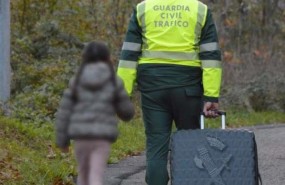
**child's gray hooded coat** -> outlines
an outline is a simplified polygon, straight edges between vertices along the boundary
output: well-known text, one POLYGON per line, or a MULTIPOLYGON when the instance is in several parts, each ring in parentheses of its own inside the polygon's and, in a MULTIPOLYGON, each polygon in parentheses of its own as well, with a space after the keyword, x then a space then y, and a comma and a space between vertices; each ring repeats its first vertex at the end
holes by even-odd
POLYGON ((65 90, 56 116, 56 144, 60 147, 67 147, 70 143, 70 139, 95 138, 101 138, 110 139, 111 141, 115 141, 118 135, 118 130, 117 126, 118 122, 116 115, 123 120, 126 121, 130 120, 134 115, 134 107, 129 98, 123 84, 122 80, 117 76, 116 87, 111 79, 111 72, 107 64, 100 62, 99 63, 89 64, 85 66, 79 80, 77 87, 77 100, 75 104, 72 98, 71 92, 74 85, 74 80, 70 81, 69 88, 65 90))

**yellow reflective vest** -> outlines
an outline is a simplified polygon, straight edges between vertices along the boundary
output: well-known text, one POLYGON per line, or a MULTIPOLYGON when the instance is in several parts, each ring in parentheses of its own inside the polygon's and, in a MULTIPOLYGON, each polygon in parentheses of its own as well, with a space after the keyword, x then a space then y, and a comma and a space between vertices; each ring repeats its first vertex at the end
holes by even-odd
POLYGON ((128 93, 131 94, 134 81, 136 77, 136 71, 137 65, 152 64, 166 64, 190 67, 201 67, 203 70, 203 78, 204 96, 210 99, 216 99, 219 97, 222 71, 221 66, 220 52, 218 44, 217 38, 209 38, 210 32, 215 32, 214 37, 216 37, 216 29, 211 29, 207 27, 208 33, 204 34, 204 40, 201 42, 201 35, 206 23, 212 20, 207 20, 208 10, 206 5, 196 0, 147 0, 138 4, 130 22, 126 38, 122 50, 122 54, 118 69, 118 74, 123 80, 128 93))

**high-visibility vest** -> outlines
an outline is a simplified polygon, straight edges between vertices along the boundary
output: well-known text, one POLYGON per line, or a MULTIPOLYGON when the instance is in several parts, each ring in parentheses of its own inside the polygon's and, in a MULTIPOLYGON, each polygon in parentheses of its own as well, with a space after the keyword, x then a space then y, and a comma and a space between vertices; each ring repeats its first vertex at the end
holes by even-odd
POLYGON ((118 75, 124 80, 127 91, 131 95, 134 80, 136 76, 136 72, 137 65, 152 64, 168 64, 195 67, 201 67, 203 71, 203 76, 202 81, 204 89, 204 100, 216 101, 220 93, 221 80, 222 72, 220 56, 211 57, 211 52, 220 51, 219 46, 217 41, 205 43, 201 38, 201 34, 206 23, 208 14, 208 9, 206 5, 197 0, 145 0, 137 5, 135 13, 132 17, 131 22, 128 32, 130 36, 124 43, 123 48, 123 53, 129 56, 125 58, 121 58, 118 69, 118 75), (133 30, 134 24, 138 24, 140 30, 133 30), (209 57, 205 57, 205 53, 209 53, 209 57), (140 56, 136 58, 139 52, 140 56), (137 40, 132 42, 132 39, 137 40), (138 39, 136 37, 143 37, 138 39))
POLYGON ((196 0, 147 0, 137 5, 137 18, 142 30, 143 41, 142 48, 142 55, 139 60, 139 64, 151 63, 172 64, 190 66, 201 66, 201 63, 199 59, 199 51, 200 49, 199 44, 201 31, 205 23, 207 12, 207 6, 196 0))

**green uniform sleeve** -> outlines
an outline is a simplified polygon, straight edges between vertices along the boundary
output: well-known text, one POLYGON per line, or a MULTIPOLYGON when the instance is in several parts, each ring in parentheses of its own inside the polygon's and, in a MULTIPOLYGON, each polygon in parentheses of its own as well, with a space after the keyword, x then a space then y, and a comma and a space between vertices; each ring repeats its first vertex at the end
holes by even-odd
POLYGON ((142 34, 141 27, 139 26, 136 14, 137 14, 136 10, 135 9, 130 20, 125 40, 123 45, 121 54, 117 73, 121 78, 123 81, 125 85, 125 87, 129 95, 131 95, 136 77, 138 60, 141 55, 142 38, 142 34))
POLYGON ((204 101, 213 102, 218 102, 219 94, 220 96, 221 79, 222 75, 221 58, 221 52, 219 46, 217 32, 210 10, 208 10, 205 24, 202 30, 201 38, 200 43, 200 51, 199 56, 202 64, 203 74, 204 99, 204 101))

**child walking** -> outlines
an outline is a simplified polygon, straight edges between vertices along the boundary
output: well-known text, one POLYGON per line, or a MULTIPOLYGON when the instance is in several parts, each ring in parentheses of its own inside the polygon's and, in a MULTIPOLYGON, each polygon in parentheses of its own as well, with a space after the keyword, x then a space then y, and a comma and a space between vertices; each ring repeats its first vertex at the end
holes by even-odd
POLYGON ((75 154, 78 165, 78 176, 77 185, 103 185, 103 177, 110 151, 111 144, 118 138, 118 130, 117 126, 118 122, 116 115, 124 121, 129 121, 134 115, 134 107, 129 98, 123 84, 122 80, 116 75, 112 65, 109 49, 104 43, 98 42, 90 42, 83 51, 83 61, 76 75, 70 81, 69 88, 65 90, 56 117, 56 144, 64 152, 68 152, 70 143, 70 139, 74 139, 75 150, 75 154))

